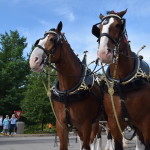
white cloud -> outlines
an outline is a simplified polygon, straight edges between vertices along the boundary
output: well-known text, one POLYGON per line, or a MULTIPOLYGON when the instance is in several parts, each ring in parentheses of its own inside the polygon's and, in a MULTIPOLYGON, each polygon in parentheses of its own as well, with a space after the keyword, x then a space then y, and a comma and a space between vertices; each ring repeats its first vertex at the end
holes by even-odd
POLYGON ((57 8, 54 10, 58 15, 62 16, 72 22, 73 21, 75 20, 75 16, 73 12, 68 8, 70 7, 63 7, 62 9, 62 5, 61 7, 57 8))
POLYGON ((42 20, 38 19, 38 22, 42 25, 49 27, 50 27, 50 23, 48 21, 44 20, 42 20))

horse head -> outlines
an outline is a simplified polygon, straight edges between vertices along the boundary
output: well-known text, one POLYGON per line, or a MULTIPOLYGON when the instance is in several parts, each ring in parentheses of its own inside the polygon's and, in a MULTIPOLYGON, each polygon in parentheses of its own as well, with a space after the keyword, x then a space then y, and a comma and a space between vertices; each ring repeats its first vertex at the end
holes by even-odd
POLYGON ((125 19, 123 19, 123 17, 127 11, 128 10, 123 11, 116 13, 113 11, 107 13, 107 16, 103 16, 101 13, 99 17, 101 20, 101 22, 93 26, 92 33, 98 38, 99 44, 99 48, 97 53, 98 57, 102 63, 103 62, 109 64, 113 63, 113 60, 115 56, 115 52, 116 54, 118 49, 119 49, 121 41, 125 38, 126 40, 125 33, 125 19), (98 25, 100 26, 97 26, 98 25))
POLYGON ((47 59, 49 56, 49 54, 51 58, 51 62, 55 62, 54 63, 58 61, 60 57, 60 51, 58 50, 61 45, 62 33, 61 35, 62 26, 62 22, 60 21, 56 29, 51 29, 47 32, 44 35, 44 37, 37 40, 34 45, 34 48, 31 54, 30 59, 30 66, 33 71, 37 72, 41 72, 46 64, 47 64, 47 59))

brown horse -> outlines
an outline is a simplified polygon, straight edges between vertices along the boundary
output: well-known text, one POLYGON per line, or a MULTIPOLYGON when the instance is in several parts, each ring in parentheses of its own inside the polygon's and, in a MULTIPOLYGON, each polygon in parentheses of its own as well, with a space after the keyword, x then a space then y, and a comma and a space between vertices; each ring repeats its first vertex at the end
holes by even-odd
MULTIPOLYGON (((99 130, 99 120, 98 116, 100 111, 101 101, 100 99, 101 95, 99 87, 91 77, 90 72, 86 67, 86 65, 80 61, 71 48, 65 37, 61 32, 62 28, 62 22, 60 22, 56 29, 52 29, 47 32, 44 36, 44 38, 42 38, 36 42, 35 47, 30 57, 30 66, 33 70, 37 72, 41 72, 47 61, 47 58, 51 57, 51 62, 55 64, 59 82, 55 86, 53 89, 54 105, 55 112, 58 119, 56 122, 56 128, 60 141, 60 150, 68 150, 68 134, 69 130, 68 126, 73 125, 78 131, 80 138, 83 142, 82 148, 87 150, 91 150, 90 146, 99 130), (85 82, 92 82, 89 85, 85 82)), ((85 58, 84 61, 85 63, 85 58)))
POLYGON ((150 99, 149 66, 139 56, 132 52, 128 41, 127 40, 127 34, 125 26, 125 20, 123 17, 127 10, 120 12, 116 13, 112 11, 108 12, 107 16, 100 15, 101 22, 93 26, 92 32, 95 36, 99 38, 99 47, 97 55, 101 62, 109 65, 106 72, 106 79, 105 81, 109 83, 104 85, 107 88, 104 88, 105 92, 104 97, 104 104, 105 110, 108 116, 108 123, 115 142, 115 150, 122 150, 122 136, 119 130, 114 116, 114 112, 112 108, 111 98, 108 92, 108 86, 105 85, 112 85, 114 82, 113 90, 114 88, 113 100, 115 107, 120 126, 122 130, 129 124, 136 128, 138 137, 136 138, 141 141, 138 142, 136 150, 150 150, 150 99), (122 117, 126 115, 126 118, 122 117))

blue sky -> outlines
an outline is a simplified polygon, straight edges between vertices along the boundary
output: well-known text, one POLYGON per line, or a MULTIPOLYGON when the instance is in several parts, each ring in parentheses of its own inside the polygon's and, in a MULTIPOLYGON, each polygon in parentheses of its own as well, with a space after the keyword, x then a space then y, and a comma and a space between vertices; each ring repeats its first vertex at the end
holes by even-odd
POLYGON ((92 35, 91 31, 92 25, 100 21, 99 16, 100 12, 105 15, 107 10, 113 10, 117 12, 124 10, 128 7, 128 10, 124 18, 126 18, 126 27, 128 35, 128 38, 131 42, 131 47, 134 52, 137 52, 144 43, 147 47, 141 52, 147 62, 150 63, 150 5, 150 0, 88 0, 0 0, 0 34, 4 34, 5 32, 9 32, 9 30, 18 30, 21 36, 27 37, 28 47, 24 50, 24 55, 30 52, 32 44, 39 38, 43 36, 44 32, 49 30, 51 28, 55 28, 60 21, 64 22, 63 23, 63 28, 62 32, 65 32, 66 37, 71 46, 74 50, 76 54, 79 54, 79 57, 82 58, 84 50, 88 50, 88 63, 97 58, 96 56, 98 45, 96 41, 97 39, 92 35))

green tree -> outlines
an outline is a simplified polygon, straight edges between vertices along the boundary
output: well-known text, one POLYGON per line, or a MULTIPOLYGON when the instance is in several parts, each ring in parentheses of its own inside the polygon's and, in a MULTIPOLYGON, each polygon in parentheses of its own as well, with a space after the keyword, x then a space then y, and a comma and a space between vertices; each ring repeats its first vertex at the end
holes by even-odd
MULTIPOLYGON (((28 121, 32 122, 32 124, 41 124, 41 128, 43 131, 43 125, 47 123, 53 123, 54 125, 55 119, 55 118, 51 108, 49 98, 47 97, 47 93, 43 85, 42 79, 47 86, 47 77, 45 74, 41 74, 33 72, 28 77, 28 82, 25 93, 25 98, 23 99, 21 107, 22 107, 23 112, 23 116, 27 118, 28 121)), ((51 85, 53 85, 56 80, 56 76, 52 76, 54 77, 51 77, 51 85)), ((54 74, 54 70, 53 72, 50 74, 54 74)))
POLYGON ((23 93, 25 88, 26 82, 26 77, 30 72, 30 71, 28 63, 28 59, 27 61, 23 56, 23 51, 26 47, 27 46, 26 39, 25 37, 21 37, 18 32, 17 30, 15 31, 10 31, 10 33, 0 34, 0 114, 9 114, 13 113, 14 110, 19 110, 20 108, 20 102, 23 98, 23 93))

